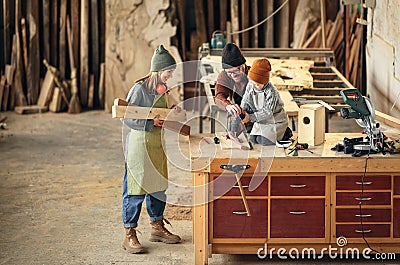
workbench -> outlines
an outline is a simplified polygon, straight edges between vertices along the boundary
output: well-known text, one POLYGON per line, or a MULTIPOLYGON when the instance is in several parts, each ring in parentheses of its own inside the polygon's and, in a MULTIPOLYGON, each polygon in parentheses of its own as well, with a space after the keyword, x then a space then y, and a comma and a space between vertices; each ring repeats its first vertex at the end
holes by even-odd
POLYGON ((345 137, 352 138, 362 134, 352 134, 326 133, 324 145, 309 148, 313 153, 300 149, 296 157, 287 155, 287 149, 254 145, 254 150, 222 149, 212 141, 214 134, 205 134, 191 135, 189 139, 193 186, 194 211, 193 218, 193 236, 195 256, 195 264, 208 264, 208 260, 214 254, 257 254, 261 248, 269 253, 277 254, 278 248, 284 248, 287 253, 292 248, 309 251, 314 248, 318 256, 325 248, 337 248, 337 253, 355 248, 362 252, 367 247, 362 237, 363 233, 372 248, 384 253, 400 253, 400 155, 378 154, 356 158, 342 152, 333 151, 330 149, 345 137), (240 180, 245 192, 251 215, 247 216, 234 174, 230 171, 222 169, 220 165, 246 165, 250 167, 240 172, 240 180), (362 213, 360 217, 359 202, 362 201, 362 213), (363 180, 363 173, 366 165, 366 175, 363 180), (363 228, 360 224, 361 217, 363 221, 363 228))

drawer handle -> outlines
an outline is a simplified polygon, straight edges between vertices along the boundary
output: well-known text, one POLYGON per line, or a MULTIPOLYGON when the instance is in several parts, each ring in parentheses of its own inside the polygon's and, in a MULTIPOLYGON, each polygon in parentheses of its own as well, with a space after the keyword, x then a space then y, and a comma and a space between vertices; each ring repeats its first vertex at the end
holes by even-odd
MULTIPOLYGON (((239 187, 238 185, 236 185, 232 187, 236 188, 240 188, 239 187)), ((242 188, 249 188, 249 186, 242 186, 242 188)))
POLYGON ((354 183, 358 185, 364 185, 362 184, 366 185, 370 185, 374 182, 361 182, 358 181, 354 183))
POLYGON ((356 233, 368 233, 372 232, 372 230, 355 230, 356 233))
POLYGON ((241 215, 247 215, 247 212, 245 211, 235 211, 231 213, 234 213, 232 214, 241 215))
POLYGON ((306 212, 304 211, 292 211, 288 213, 295 215, 299 215, 306 214, 306 212))
POLYGON ((356 200, 361 201, 368 201, 373 199, 369 197, 365 198, 355 198, 356 200))
POLYGON ((354 216, 364 218, 369 217, 373 216, 370 214, 365 214, 359 215, 361 214, 357 214, 354 216))
POLYGON ((307 186, 304 184, 300 185, 296 185, 292 184, 289 186, 292 188, 303 188, 307 186))

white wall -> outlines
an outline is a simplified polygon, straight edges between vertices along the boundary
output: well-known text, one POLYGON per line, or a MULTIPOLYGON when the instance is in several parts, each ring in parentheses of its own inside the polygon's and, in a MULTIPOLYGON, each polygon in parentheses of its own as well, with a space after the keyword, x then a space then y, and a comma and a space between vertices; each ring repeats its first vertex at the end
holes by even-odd
POLYGON ((368 12, 367 41, 366 53, 367 65, 367 93, 370 97, 376 109, 400 119, 400 0, 376 0, 376 4, 375 8, 370 8, 368 12), (397 98, 394 108, 392 107, 397 98))

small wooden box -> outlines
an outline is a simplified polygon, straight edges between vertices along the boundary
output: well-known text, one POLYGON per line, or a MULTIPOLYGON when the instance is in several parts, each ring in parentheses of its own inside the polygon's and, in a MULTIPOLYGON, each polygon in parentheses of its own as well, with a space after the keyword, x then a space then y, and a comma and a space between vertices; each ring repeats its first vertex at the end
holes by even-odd
POLYGON ((300 107, 298 118, 298 143, 306 143, 311 146, 315 146, 323 143, 325 134, 325 109, 322 105, 318 104, 305 104, 300 107))

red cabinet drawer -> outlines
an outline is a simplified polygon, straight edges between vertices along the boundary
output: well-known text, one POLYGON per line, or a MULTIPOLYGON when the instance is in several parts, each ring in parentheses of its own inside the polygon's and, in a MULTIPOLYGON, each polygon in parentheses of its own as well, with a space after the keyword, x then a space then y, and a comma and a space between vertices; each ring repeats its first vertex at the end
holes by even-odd
POLYGON ((395 176, 394 179, 394 195, 400 195, 400 176, 395 176))
POLYGON ((246 213, 245 207, 241 199, 218 199, 213 202, 213 238, 267 238, 267 199, 248 199, 247 201, 249 205, 251 216, 247 216, 246 213))
POLYGON ((271 238, 325 238, 325 199, 271 199, 271 238))
POLYGON ((361 190, 363 185, 364 186, 364 190, 373 190, 380 189, 380 190, 384 189, 388 190, 391 189, 391 176, 366 176, 363 182, 362 178, 362 174, 358 176, 337 176, 336 179, 336 189, 339 190, 361 190))
POLYGON ((361 216, 363 222, 390 222, 391 220, 391 209, 372 209, 362 208, 362 212, 360 215, 360 211, 358 207, 353 209, 336 209, 336 222, 360 222, 360 218, 361 216))
POLYGON ((282 176, 271 176, 271 195, 274 196, 325 196, 325 176, 292 176, 288 177, 282 176))
POLYGON ((395 198, 397 199, 394 199, 393 219, 394 233, 394 237, 400 238, 400 198, 395 198))
MULTIPOLYGON (((213 178, 212 187, 213 185, 213 192, 214 196, 218 196, 219 197, 223 195, 228 196, 241 196, 239 188, 236 181, 236 177, 233 175, 220 175, 222 176, 217 176, 213 178)), ((246 195, 249 196, 268 196, 268 176, 242 176, 240 180, 246 195), (259 184, 256 189, 249 191, 249 185, 251 181, 253 181, 252 185, 259 184)))
POLYGON ((363 193, 363 197, 361 199, 361 193, 359 192, 337 192, 336 195, 336 205, 356 205, 358 206, 361 200, 363 205, 391 205, 391 193, 389 192, 365 192, 363 193))
POLYGON ((337 225, 336 226, 336 236, 338 237, 343 236, 347 238, 362 238, 362 232, 364 229, 364 234, 366 238, 377 237, 390 237, 390 225, 388 224, 365 224, 363 225, 363 229, 362 231, 361 224, 339 224, 337 225))

